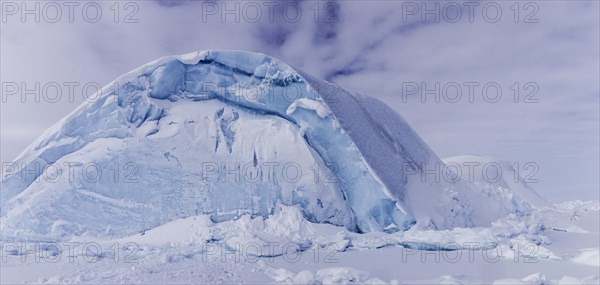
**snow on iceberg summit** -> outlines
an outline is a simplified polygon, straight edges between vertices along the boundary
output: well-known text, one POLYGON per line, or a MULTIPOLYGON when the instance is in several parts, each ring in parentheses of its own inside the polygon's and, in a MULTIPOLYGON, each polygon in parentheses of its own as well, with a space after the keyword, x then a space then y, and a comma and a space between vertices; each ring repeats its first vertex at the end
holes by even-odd
POLYGON ((279 204, 298 206, 308 221, 343 226, 355 232, 403 230, 414 225, 437 229, 486 225, 504 215, 514 212, 524 213, 530 208, 527 203, 504 205, 499 196, 487 195, 461 180, 451 182, 423 179, 423 172, 444 164, 395 111, 376 99, 348 91, 299 71, 274 58, 262 54, 237 51, 207 51, 163 58, 132 71, 103 88, 94 102, 87 102, 47 131, 4 170, 0 203, 2 239, 64 239, 75 236, 120 237, 142 232, 174 220, 202 214, 217 222, 237 219, 242 215, 269 216, 279 204))

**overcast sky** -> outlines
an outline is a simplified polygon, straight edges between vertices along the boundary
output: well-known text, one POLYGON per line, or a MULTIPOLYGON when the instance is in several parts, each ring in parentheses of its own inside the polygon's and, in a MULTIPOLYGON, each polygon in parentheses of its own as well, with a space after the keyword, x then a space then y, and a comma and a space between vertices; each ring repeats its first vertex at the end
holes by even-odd
MULTIPOLYGON (((105 85, 120 75, 143 64, 163 56, 210 49, 248 50, 270 54, 297 68, 345 87, 383 100, 402 115, 440 157, 462 154, 483 154, 520 163, 535 162, 539 167, 534 188, 550 200, 599 199, 599 113, 600 103, 599 6, 597 1, 479 2, 430 2, 423 7, 421 2, 369 1, 280 3, 251 1, 222 3, 150 1, 78 3, 72 7, 60 2, 3 2, 0 32, 2 97, 1 114, 1 161, 9 162, 46 129, 83 102, 83 86, 105 85), (40 84, 38 95, 53 96, 56 85, 62 86, 62 97, 55 103, 46 98, 36 103, 35 94, 24 94, 23 87, 34 89, 36 82, 40 84), (23 14, 23 8, 34 9, 39 5, 39 24, 33 14, 23 14), (74 85, 74 100, 70 100, 68 85, 74 85), (21 89, 15 94, 9 89, 16 85, 21 89), (423 88, 430 90, 422 103, 423 88), (446 96, 436 103, 435 93, 446 96), (502 96, 494 100, 499 87, 502 96), (463 96, 455 100, 458 89, 463 96)), ((521 169, 526 175, 532 170, 521 169)))

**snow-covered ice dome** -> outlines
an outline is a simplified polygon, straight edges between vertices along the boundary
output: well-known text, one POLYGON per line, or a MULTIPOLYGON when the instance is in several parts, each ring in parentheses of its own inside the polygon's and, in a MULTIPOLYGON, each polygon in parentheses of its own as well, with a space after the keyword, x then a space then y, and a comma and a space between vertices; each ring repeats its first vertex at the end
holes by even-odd
POLYGON ((494 195, 460 179, 455 181, 423 179, 425 172, 445 165, 401 116, 379 100, 346 90, 332 83, 319 80, 267 55, 240 51, 204 51, 159 59, 127 73, 105 87, 89 102, 85 103, 47 131, 4 169, 0 201, 2 239, 60 240, 75 236, 122 237, 148 230, 175 220, 202 214, 217 222, 236 219, 242 215, 270 216, 279 204, 297 206, 308 221, 343 226, 354 232, 394 231, 417 227, 440 229, 486 225, 510 213, 526 214, 533 206, 516 195, 494 195))

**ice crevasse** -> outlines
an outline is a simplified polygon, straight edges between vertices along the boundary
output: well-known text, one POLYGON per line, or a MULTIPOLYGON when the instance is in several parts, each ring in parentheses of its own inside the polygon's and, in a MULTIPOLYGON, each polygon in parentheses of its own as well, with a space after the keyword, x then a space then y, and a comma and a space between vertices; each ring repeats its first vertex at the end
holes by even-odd
POLYGON ((403 230, 413 226, 437 229, 486 225, 508 213, 527 213, 533 207, 517 195, 497 195, 460 180, 449 182, 422 178, 422 171, 444 164, 401 116, 379 100, 346 90, 334 84, 317 79, 265 54, 238 51, 204 51, 159 59, 123 75, 100 91, 93 101, 87 102, 45 132, 12 163, 4 169, 0 202, 2 239, 65 239, 75 236, 116 237, 142 232, 174 220, 201 214, 208 214, 214 222, 236 219, 242 215, 269 216, 279 203, 298 206, 306 219, 312 222, 334 224, 358 232, 403 230))

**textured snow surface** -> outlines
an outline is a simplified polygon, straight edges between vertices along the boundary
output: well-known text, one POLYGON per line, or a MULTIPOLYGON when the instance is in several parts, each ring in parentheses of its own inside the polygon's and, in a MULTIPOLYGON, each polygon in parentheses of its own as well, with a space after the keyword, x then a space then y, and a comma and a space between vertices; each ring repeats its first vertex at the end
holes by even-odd
POLYGON ((143 233, 116 239, 74 239, 67 243, 38 243, 4 242, 0 248, 0 253, 3 258, 0 280, 3 284, 24 283, 77 283, 106 284, 127 283, 150 284, 230 284, 235 283, 270 284, 471 284, 600 284, 597 261, 599 214, 598 201, 563 204, 555 209, 535 209, 531 218, 508 217, 488 228, 461 228, 439 231, 413 229, 393 233, 373 232, 361 235, 333 225, 312 223, 305 220, 299 206, 278 205, 274 213, 267 218, 244 215, 238 219, 216 223, 211 221, 209 215, 200 215, 170 222, 143 233), (547 228, 539 227, 542 219, 547 228))
POLYGON ((574 262, 591 266, 600 267, 600 249, 598 248, 587 248, 585 249, 581 249, 580 252, 571 260, 574 262))
POLYGON ((215 223, 235 220, 246 215, 265 218, 273 214, 280 204, 297 206, 307 221, 342 226, 353 232, 394 232, 412 227, 422 229, 486 226, 507 215, 530 216, 533 204, 542 201, 528 191, 522 198, 507 186, 499 193, 462 180, 453 181, 424 179, 424 171, 445 165, 397 113, 378 100, 348 91, 300 72, 277 60, 262 54, 234 51, 214 52, 210 51, 163 58, 143 66, 117 79, 102 90, 95 101, 86 103, 48 130, 14 161, 19 168, 4 171, 0 201, 2 239, 41 240, 63 240, 79 236, 114 238, 137 234, 177 220, 203 215, 215 223))

